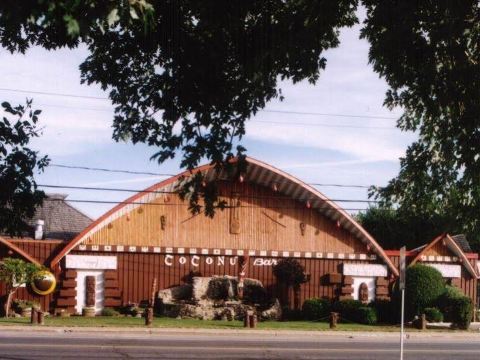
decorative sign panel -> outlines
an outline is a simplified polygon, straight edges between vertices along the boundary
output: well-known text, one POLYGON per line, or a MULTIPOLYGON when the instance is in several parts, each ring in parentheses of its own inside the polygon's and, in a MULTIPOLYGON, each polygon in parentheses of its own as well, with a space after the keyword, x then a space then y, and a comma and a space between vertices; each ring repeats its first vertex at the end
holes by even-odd
POLYGON ((382 277, 386 277, 388 273, 386 265, 376 264, 353 264, 345 263, 343 266, 343 275, 360 276, 369 276, 382 277))
POLYGON ((117 268, 117 256, 105 256, 83 255, 66 255, 66 268, 79 269, 103 270, 107 269, 116 270, 117 268))
POLYGON ((460 278, 461 276, 461 265, 446 264, 434 263, 426 263, 424 264, 432 267, 436 269, 441 273, 444 278, 460 278))

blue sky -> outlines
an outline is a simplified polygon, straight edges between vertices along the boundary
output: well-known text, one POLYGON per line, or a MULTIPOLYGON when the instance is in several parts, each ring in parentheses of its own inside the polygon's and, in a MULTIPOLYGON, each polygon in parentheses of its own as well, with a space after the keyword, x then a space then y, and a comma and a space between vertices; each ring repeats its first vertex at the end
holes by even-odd
MULTIPOLYGON (((358 38, 359 26, 341 31, 341 46, 326 52, 327 66, 316 85, 305 83, 293 85, 287 81, 280 84, 285 98, 284 102, 274 101, 247 124, 247 134, 242 143, 248 150, 248 155, 269 163, 307 182, 347 184, 383 185, 399 171, 398 158, 404 154, 406 148, 415 138, 415 134, 406 134, 395 128, 396 119, 401 115, 401 108, 390 111, 382 106, 387 87, 368 63, 368 43, 358 38), (386 117, 381 119, 372 118, 308 115, 269 112, 278 110, 285 111, 386 117)), ((43 110, 40 120, 45 132, 42 137, 34 141, 33 147, 43 153, 48 154, 53 164, 60 164, 164 173, 176 173, 180 172, 178 159, 159 165, 149 159, 155 150, 146 146, 114 142, 111 138, 112 107, 108 100, 63 97, 18 93, 0 89, 0 99, 15 104, 24 102, 26 97, 34 98, 34 107, 43 110)), ((78 66, 87 55, 85 48, 50 52, 39 48, 32 48, 24 55, 12 55, 5 51, 0 53, 0 88, 106 97, 100 87, 81 85, 78 66)), ((36 178, 40 184, 113 187, 132 189, 143 189, 159 181, 164 177, 83 171, 50 167, 36 178)), ((131 194, 123 192, 102 192, 64 189, 56 191, 68 194, 69 199, 122 201, 131 194)), ((327 196, 334 199, 367 199, 366 189, 349 188, 317 187, 327 196)), ((98 217, 114 205, 74 203, 74 205, 93 218, 98 217)), ((365 208, 365 203, 339 203, 346 208, 365 208)))

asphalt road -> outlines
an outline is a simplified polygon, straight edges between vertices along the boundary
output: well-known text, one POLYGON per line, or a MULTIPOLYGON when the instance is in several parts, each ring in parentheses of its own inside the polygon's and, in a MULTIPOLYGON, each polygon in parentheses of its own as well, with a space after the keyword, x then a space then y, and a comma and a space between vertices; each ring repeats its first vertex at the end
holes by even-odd
MULTIPOLYGON (((214 359, 363 359, 399 359, 399 351, 398 338, 391 335, 386 336, 376 335, 323 335, 319 333, 309 335, 281 334, 240 334, 210 333, 206 335, 190 333, 175 333, 135 334, 108 332, 87 333, 79 332, 58 332, 40 333, 25 331, 16 331, 0 330, 0 359, 10 360, 33 359, 214 359)), ((425 337, 406 340, 404 359, 433 359, 438 360, 447 359, 480 360, 480 334, 464 338, 432 337, 425 337)))

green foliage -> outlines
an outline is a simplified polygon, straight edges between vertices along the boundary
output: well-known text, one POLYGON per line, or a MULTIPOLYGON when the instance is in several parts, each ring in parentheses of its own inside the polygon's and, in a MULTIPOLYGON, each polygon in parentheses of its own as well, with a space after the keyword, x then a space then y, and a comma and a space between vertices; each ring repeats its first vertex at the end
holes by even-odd
POLYGON ((377 315, 377 319, 379 323, 386 324, 396 324, 400 322, 400 305, 396 301, 382 300, 374 300, 368 305, 375 309, 377 315))
POLYGON ((316 298, 311 298, 313 299, 308 299, 304 301, 302 308, 305 320, 316 321, 320 320, 327 321, 331 311, 331 304, 330 300, 326 299, 316 298))
POLYGON ((30 308, 34 308, 39 309, 40 307, 40 303, 36 301, 17 299, 15 299, 12 303, 12 307, 15 312, 20 313, 22 310, 30 308))
POLYGON ((359 324, 373 325, 377 323, 378 317, 375 308, 366 306, 363 306, 357 309, 354 317, 356 322, 361 323, 359 324))
POLYGON ((208 298, 216 300, 228 300, 229 296, 229 289, 230 283, 228 279, 226 278, 212 278, 209 282, 208 284, 207 295, 208 298))
POLYGON ((425 308, 434 306, 440 296, 444 292, 445 286, 443 278, 440 272, 432 267, 420 264, 416 264, 406 269, 405 310, 407 319, 423 313, 425 308))
POLYGON ((437 236, 441 233, 456 233, 458 229, 458 222, 453 218, 438 214, 434 212, 426 214, 414 214, 410 212, 402 212, 387 208, 369 207, 366 211, 361 212, 357 215, 357 219, 361 224, 378 242, 384 249, 398 249, 404 245, 409 249, 415 248, 423 245, 437 236))
POLYGON ((108 308, 103 308, 101 314, 103 316, 107 316, 112 317, 121 315, 119 314, 121 313, 112 308, 110 308, 106 307, 108 308))
POLYGON ((273 266, 273 273, 278 280, 284 284, 295 287, 308 281, 308 279, 304 271, 303 267, 296 259, 290 258, 285 258, 280 260, 277 264, 273 266))
POLYGON ((248 281, 248 278, 244 282, 243 298, 243 302, 249 304, 258 304, 262 308, 268 308, 272 301, 265 288, 259 284, 255 282, 248 281))
POLYGON ((438 307, 444 315, 445 321, 450 322, 452 321, 453 311, 453 300, 460 298, 465 296, 462 291, 456 287, 447 285, 442 293, 439 297, 436 303, 438 307))
POLYGON ((443 316, 442 312, 437 308, 435 307, 431 307, 433 308, 426 308, 424 309, 424 313, 426 316, 426 320, 429 322, 443 322, 444 317, 443 316))
POLYGON ((452 299, 451 305, 452 307, 452 314, 451 312, 452 320, 452 327, 462 329, 468 329, 473 316, 473 304, 470 298, 465 296, 461 297, 452 299))
POLYGON ((360 308, 365 306, 360 301, 356 300, 343 300, 337 301, 333 304, 333 311, 340 313, 340 322, 358 322, 358 313, 360 308))
POLYGON ((48 165, 49 159, 41 156, 29 147, 30 141, 42 133, 37 126, 39 110, 32 110, 32 100, 27 100, 26 106, 21 105, 13 107, 7 102, 3 102, 2 106, 5 113, 14 119, 8 119, 4 116, 0 121, 0 182, 1 186, 0 207, 0 233, 8 233, 13 236, 20 236, 23 231, 27 230, 26 220, 34 215, 35 207, 41 205, 45 195, 43 191, 39 191, 33 176, 36 171, 41 172, 48 165))
POLYGON ((31 263, 23 261, 24 260, 13 258, 4 258, 0 263, 0 281, 4 282, 8 290, 17 288, 23 284, 29 284, 32 280, 35 273, 41 269, 41 267, 31 263))
POLYGON ((404 131, 414 131, 418 140, 410 145, 400 163, 400 172, 386 187, 374 190, 376 197, 382 201, 382 207, 389 208, 399 205, 399 211, 405 214, 424 216, 435 214, 446 217, 457 232, 465 233, 469 238, 473 247, 478 250, 480 245, 480 190, 478 181, 480 145, 480 52, 477 47, 480 42, 480 13, 478 9, 478 0, 467 0, 459 2, 439 1, 421 4, 402 1, 364 0, 367 11, 367 18, 361 35, 371 43, 369 57, 375 71, 385 78, 389 86, 384 104, 390 108, 401 107, 404 112, 398 122, 398 127, 404 131))

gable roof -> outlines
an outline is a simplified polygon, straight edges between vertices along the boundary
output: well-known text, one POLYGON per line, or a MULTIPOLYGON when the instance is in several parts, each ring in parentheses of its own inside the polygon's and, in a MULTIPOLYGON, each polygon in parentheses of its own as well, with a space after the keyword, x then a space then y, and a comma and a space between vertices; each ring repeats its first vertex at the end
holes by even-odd
POLYGON ((480 276, 476 269, 470 262, 465 253, 462 249, 457 243, 453 237, 448 234, 441 234, 420 250, 415 257, 410 263, 409 266, 411 266, 420 261, 425 254, 436 244, 440 241, 444 241, 445 245, 451 251, 457 256, 470 274, 475 278, 479 278, 480 276))
MULTIPOLYGON (((308 185, 296 178, 272 166, 247 156, 247 170, 244 176, 244 181, 271 188, 275 183, 278 192, 289 197, 306 203, 308 201, 311 208, 315 209, 326 217, 334 221, 351 233, 358 239, 370 247, 384 262, 395 276, 398 276, 398 270, 381 247, 366 230, 361 227, 347 212, 316 189, 308 185)), ((102 216, 71 241, 51 262, 51 266, 55 266, 65 255, 95 232, 110 222, 137 207, 143 202, 150 202, 162 195, 157 192, 171 192, 175 191, 180 179, 202 171, 209 182, 217 179, 227 179, 226 174, 218 173, 213 165, 209 164, 196 168, 190 172, 186 171, 152 186, 144 191, 133 196, 113 208, 102 216)), ((233 159, 233 163, 239 160, 233 159)))
POLYGON ((39 266, 41 265, 38 260, 37 260, 27 253, 6 239, 0 236, 0 244, 4 245, 11 250, 15 252, 21 256, 25 259, 34 264, 39 266))
MULTIPOLYGON (((47 194, 47 197, 41 206, 37 208, 33 217, 27 221, 33 232, 35 225, 38 220, 44 220, 45 224, 44 225, 45 238, 50 239, 54 239, 71 240, 92 223, 92 219, 68 203, 66 199, 67 195, 63 194, 47 194)), ((26 236, 32 234, 25 234, 26 236)))
POLYGON ((457 234, 459 235, 455 235, 451 236, 452 238, 462 250, 463 251, 466 253, 471 253, 473 252, 467 239, 465 235, 463 234, 457 234))

